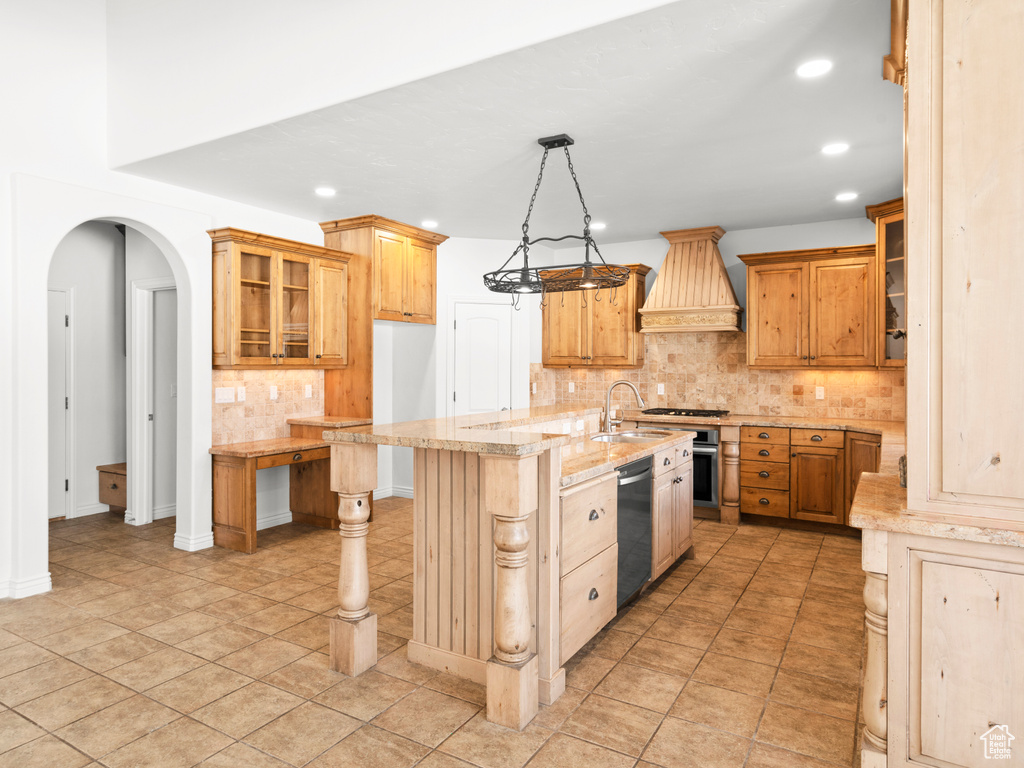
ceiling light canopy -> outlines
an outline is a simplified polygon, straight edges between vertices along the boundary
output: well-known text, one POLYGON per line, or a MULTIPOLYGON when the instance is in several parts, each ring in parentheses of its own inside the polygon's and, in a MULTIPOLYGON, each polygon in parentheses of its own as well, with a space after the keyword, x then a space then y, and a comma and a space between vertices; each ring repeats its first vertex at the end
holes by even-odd
POLYGON ((316 195, 327 198, 336 196, 336 191, 333 187, 321 186, 315 189, 314 191, 316 195))
POLYGON ((846 202, 854 200, 858 197, 858 193, 851 191, 845 191, 847 192, 842 192, 836 195, 835 199, 840 202, 846 202))
POLYGON ((428 229, 436 229, 439 225, 437 221, 433 220, 424 220, 420 223, 422 227, 428 229))
POLYGON ((826 155, 836 155, 844 153, 849 150, 849 144, 842 142, 826 144, 822 149, 822 153, 826 155))
POLYGON ((807 79, 819 77, 829 72, 832 68, 832 61, 825 59, 818 59, 804 62, 797 68, 796 73, 799 77, 807 79))
POLYGON ((591 230, 598 231, 604 230, 607 225, 603 222, 591 222, 591 230))
POLYGON ((605 263, 591 235, 592 223, 572 163, 568 148, 575 141, 565 134, 538 139, 538 143, 544 148, 537 180, 522 227, 522 242, 500 269, 484 274, 485 287, 494 292, 525 294, 558 292, 619 287, 627 282, 630 272, 629 267, 605 263), (549 150, 562 148, 566 157, 568 169, 574 183, 583 211, 583 234, 529 239, 529 221, 542 180, 549 150), (540 241, 557 242, 573 238, 584 242, 584 262, 532 268, 529 263, 529 248, 540 241), (521 253, 522 266, 509 266, 521 253), (591 260, 591 248, 598 259, 591 260))

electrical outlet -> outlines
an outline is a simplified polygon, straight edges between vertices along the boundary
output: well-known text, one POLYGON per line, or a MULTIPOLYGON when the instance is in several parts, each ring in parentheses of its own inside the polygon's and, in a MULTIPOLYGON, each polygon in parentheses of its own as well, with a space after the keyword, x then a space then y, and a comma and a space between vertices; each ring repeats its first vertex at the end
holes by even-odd
POLYGON ((230 403, 234 402, 234 388, 230 387, 217 387, 215 390, 215 403, 230 403))
POLYGON ((582 420, 577 420, 576 423, 576 430, 577 432, 581 432, 584 430, 585 426, 585 422, 582 420))
POLYGON ((568 384, 568 390, 570 393, 574 393, 575 389, 575 383, 570 381, 568 384))
POLYGON ((246 392, 245 387, 239 386, 241 387, 237 387, 237 394, 236 398, 238 402, 244 402, 246 398, 246 392))
POLYGON ((269 390, 269 396, 270 400, 278 400, 278 389, 277 385, 270 385, 269 390))
POLYGON ((659 383, 657 386, 657 394, 660 395, 664 395, 665 393, 665 387, 664 383, 659 383))
POLYGON ((312 388, 312 384, 305 384, 305 398, 312 398, 313 394, 312 388))
POLYGON ((823 386, 815 386, 815 399, 820 400, 825 399, 825 390, 823 386))
POLYGON ((537 392, 537 383, 533 382, 531 386, 532 388, 532 394, 536 394, 537 392))

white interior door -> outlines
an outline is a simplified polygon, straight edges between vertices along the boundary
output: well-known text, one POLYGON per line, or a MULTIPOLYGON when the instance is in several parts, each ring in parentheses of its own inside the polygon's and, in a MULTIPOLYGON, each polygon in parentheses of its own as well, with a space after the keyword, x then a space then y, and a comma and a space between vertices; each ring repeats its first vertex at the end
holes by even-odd
POLYGON ((68 420, 68 387, 67 376, 68 330, 66 319, 69 313, 66 291, 49 290, 48 295, 48 416, 48 518, 68 516, 68 503, 70 496, 68 488, 70 473, 67 463, 68 420))
POLYGON ((152 408, 153 418, 153 516, 157 519, 175 515, 177 397, 176 380, 177 345, 176 340, 177 317, 176 290, 160 290, 153 293, 153 377, 152 408))
POLYGON ((512 344, 512 307, 508 304, 455 303, 454 332, 454 415, 497 411, 511 408, 512 344))

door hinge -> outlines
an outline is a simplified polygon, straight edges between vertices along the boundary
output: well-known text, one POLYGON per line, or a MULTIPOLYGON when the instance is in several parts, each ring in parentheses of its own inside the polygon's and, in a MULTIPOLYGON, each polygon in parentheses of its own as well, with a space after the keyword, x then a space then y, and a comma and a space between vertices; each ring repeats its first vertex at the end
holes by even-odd
POLYGON ((457 393, 453 392, 453 402, 457 401, 456 400, 456 394, 457 393))
POLYGON ((457 329, 457 320, 456 320, 454 321, 453 322, 453 329, 457 329))
POLYGON ((69 317, 66 313, 65 318, 65 327, 69 327, 69 317))
POLYGON ((69 408, 69 398, 67 395, 65 398, 65 409, 68 410, 69 408))
POLYGON ((68 492, 69 490, 69 480, 67 479, 65 479, 65 492, 68 492))

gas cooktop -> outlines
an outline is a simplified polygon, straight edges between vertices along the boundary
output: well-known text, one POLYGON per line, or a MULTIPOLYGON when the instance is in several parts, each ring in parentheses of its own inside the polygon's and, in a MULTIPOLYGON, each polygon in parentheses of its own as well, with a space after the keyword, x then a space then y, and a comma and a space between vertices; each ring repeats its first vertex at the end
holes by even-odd
POLYGON ((699 409, 677 408, 652 408, 641 411, 647 415, 670 416, 699 417, 720 417, 729 415, 729 410, 699 409))

